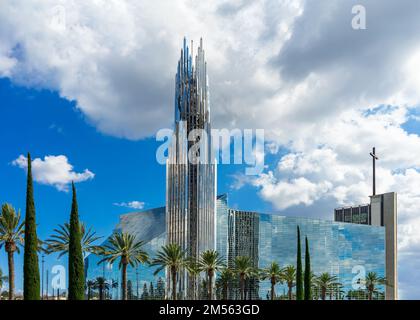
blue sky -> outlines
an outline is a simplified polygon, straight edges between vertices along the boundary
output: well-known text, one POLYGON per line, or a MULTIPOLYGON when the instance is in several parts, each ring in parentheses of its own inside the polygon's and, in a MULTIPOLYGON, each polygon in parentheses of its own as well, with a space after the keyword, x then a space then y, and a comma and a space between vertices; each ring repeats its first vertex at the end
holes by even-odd
MULTIPOLYGON (((37 1, 17 0, 0 3, 0 194, 0 202, 9 202, 24 211, 25 176, 19 156, 30 150, 39 167, 35 191, 40 238, 45 238, 57 224, 67 220, 70 208, 70 193, 63 191, 72 179, 76 180, 81 218, 104 237, 110 233, 120 214, 131 210, 114 203, 143 202, 145 208, 164 205, 165 168, 155 161, 157 130, 170 127, 173 122, 174 77, 183 36, 196 42, 203 37, 209 77, 212 123, 214 128, 264 129, 267 146, 264 172, 255 176, 245 176, 243 166, 220 166, 218 172, 218 192, 230 192, 230 206, 245 209, 331 219, 334 206, 368 202, 371 189, 370 149, 375 146, 380 159, 377 166, 377 192, 398 191, 399 291, 402 298, 420 298, 420 218, 418 214, 420 199, 420 79, 419 2, 412 0, 388 1, 365 0, 285 1, 197 1, 192 7, 190 0, 122 0, 115 2, 100 0, 89 2, 54 0, 37 1), (352 8, 355 4, 364 6, 366 14, 366 29, 354 29, 352 8)), ((5 269, 3 251, 0 255, 0 266, 5 269)))

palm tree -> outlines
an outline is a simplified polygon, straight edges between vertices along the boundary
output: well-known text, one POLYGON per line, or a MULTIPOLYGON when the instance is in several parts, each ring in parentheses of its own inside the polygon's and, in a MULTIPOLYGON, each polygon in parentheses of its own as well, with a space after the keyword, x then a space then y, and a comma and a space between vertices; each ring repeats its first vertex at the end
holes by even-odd
POLYGON ((206 250, 201 253, 199 258, 198 263, 200 271, 202 271, 206 273, 208 280, 208 295, 210 300, 212 300, 213 294, 213 280, 215 272, 221 270, 224 266, 224 261, 223 259, 216 250, 206 250))
POLYGON ((216 286, 222 289, 222 298, 223 300, 227 300, 228 299, 228 295, 229 285, 232 281, 233 279, 233 275, 231 270, 227 268, 223 268, 220 273, 216 281, 216 286))
POLYGON ((334 287, 333 290, 334 288, 335 298, 337 300, 342 300, 342 297, 344 293, 343 287, 344 287, 341 283, 337 283, 334 287))
MULTIPOLYGON (((55 232, 49 240, 48 238, 45 242, 47 246, 45 251, 49 254, 55 252, 59 252, 58 258, 68 253, 69 246, 70 232, 70 226, 67 222, 63 225, 59 225, 58 228, 53 230, 55 232)), ((92 244, 96 241, 103 237, 98 237, 94 231, 90 227, 86 232, 86 227, 84 223, 81 223, 80 226, 81 230, 82 242, 82 250, 84 255, 87 253, 99 253, 102 247, 92 244)))
MULTIPOLYGON (((193 279, 193 282, 194 286, 197 286, 197 277, 200 273, 201 272, 199 264, 193 259, 189 259, 186 263, 186 267, 187 271, 192 279, 193 279)), ((198 294, 198 290, 193 290, 193 296, 191 296, 191 299, 196 299, 198 294)))
POLYGON ((110 286, 110 285, 106 280, 104 277, 97 277, 94 282, 93 288, 98 289, 99 293, 99 298, 100 300, 104 300, 104 295, 107 290, 109 290, 110 286))
POLYGON ((91 300, 92 294, 92 289, 93 289, 95 285, 95 281, 93 280, 89 280, 86 282, 87 294, 87 300, 91 300))
POLYGON ((278 263, 274 262, 272 262, 268 268, 262 270, 262 275, 261 273, 262 280, 266 280, 266 279, 270 280, 271 286, 271 300, 274 300, 275 296, 275 286, 278 282, 282 283, 282 277, 283 273, 278 263))
POLYGON ((240 283, 240 290, 241 300, 244 300, 245 290, 245 281, 255 273, 255 269, 253 268, 251 259, 247 256, 239 256, 235 258, 234 263, 234 269, 236 273, 239 277, 240 283))
POLYGON ((309 276, 311 287, 311 293, 310 300, 318 300, 319 291, 318 288, 317 284, 315 282, 316 276, 311 269, 309 276))
POLYGON ((15 277, 14 262, 14 252, 20 252, 18 245, 23 244, 24 240, 24 222, 20 222, 20 210, 16 215, 15 209, 9 204, 5 204, 2 206, 2 210, 0 218, 0 248, 4 245, 8 256, 9 284, 9 300, 14 300, 14 281, 15 277))
POLYGON ((114 279, 111 280, 110 288, 108 290, 108 295, 110 299, 114 298, 112 297, 112 293, 111 294, 109 293, 111 289, 112 292, 112 288, 113 289, 118 288, 118 281, 117 281, 114 279))
POLYGON ((1 268, 0 269, 0 300, 1 298, 1 294, 2 288, 4 284, 4 283, 8 281, 8 277, 3 275, 3 272, 1 268))
POLYGON ((151 266, 159 266, 154 273, 155 276, 161 271, 166 268, 170 269, 169 270, 172 282, 172 296, 173 300, 176 300, 176 287, 177 275, 180 270, 188 265, 188 262, 185 256, 185 253, 178 244, 168 244, 163 246, 151 263, 151 266))
POLYGON ((331 289, 338 284, 337 279, 337 277, 329 274, 330 273, 322 273, 322 274, 314 279, 315 284, 320 288, 321 294, 321 299, 325 301, 326 297, 327 291, 331 289))
POLYGON ((107 260, 112 265, 119 258, 119 268, 122 269, 122 284, 123 300, 127 300, 127 268, 129 264, 132 267, 137 267, 138 264, 147 263, 149 258, 147 253, 143 249, 144 241, 136 241, 135 236, 128 233, 120 232, 114 234, 108 239, 108 243, 104 245, 102 249, 98 252, 105 258, 98 262, 98 265, 107 260))
POLYGON ((372 300, 374 291, 375 292, 377 292, 376 287, 380 285, 386 285, 387 283, 385 278, 383 277, 379 277, 376 272, 369 272, 366 276, 364 281, 365 283, 366 288, 368 292, 368 300, 372 300))
POLYGON ((289 265, 284 268, 282 273, 284 274, 282 275, 283 281, 287 282, 288 290, 288 299, 291 300, 292 300, 292 292, 294 285, 295 287, 296 273, 296 269, 293 265, 289 265))

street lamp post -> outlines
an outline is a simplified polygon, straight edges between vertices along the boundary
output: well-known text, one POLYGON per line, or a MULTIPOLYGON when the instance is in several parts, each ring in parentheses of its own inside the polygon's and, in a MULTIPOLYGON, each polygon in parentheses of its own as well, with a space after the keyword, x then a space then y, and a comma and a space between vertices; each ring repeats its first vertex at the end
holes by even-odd
POLYGON ((49 275, 48 270, 46 270, 46 300, 48 300, 48 289, 49 275))
POLYGON ((41 279, 42 277, 41 282, 41 298, 43 301, 44 295, 44 265, 45 259, 44 261, 45 256, 46 255, 42 254, 42 274, 41 279))
POLYGON ((136 287, 137 295, 136 299, 139 300, 139 286, 138 271, 138 266, 136 269, 136 287))

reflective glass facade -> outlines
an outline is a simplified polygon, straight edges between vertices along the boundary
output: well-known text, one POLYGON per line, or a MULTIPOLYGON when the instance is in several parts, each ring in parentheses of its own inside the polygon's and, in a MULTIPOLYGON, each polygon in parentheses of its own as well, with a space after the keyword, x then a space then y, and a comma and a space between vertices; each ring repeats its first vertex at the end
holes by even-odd
POLYGON ((386 300, 398 300, 397 257, 397 195, 394 191, 382 194, 378 194, 370 197, 371 201, 370 204, 361 205, 341 208, 336 208, 334 211, 334 221, 358 224, 366 224, 374 226, 383 226, 385 229, 385 240, 386 254, 385 258, 386 264, 386 277, 387 281, 386 294, 386 300))
MULTIPOLYGON (((230 209, 228 212, 229 217, 228 222, 229 229, 228 236, 228 266, 234 270, 235 262, 235 257, 244 256, 250 257, 251 266, 258 269, 259 265, 260 217, 258 213, 235 210, 230 209)), ((245 299, 256 300, 259 296, 259 281, 254 277, 246 279, 244 289, 245 299)), ((231 287, 232 291, 228 294, 230 299, 240 299, 240 290, 238 281, 234 281, 231 287)))
MULTIPOLYGON (((363 276, 363 272, 375 272, 380 276, 385 276, 385 231, 384 227, 344 223, 297 217, 287 217, 276 215, 260 214, 259 268, 267 266, 273 261, 278 262, 281 266, 296 265, 296 244, 297 240, 296 229, 299 224, 302 238, 308 237, 311 256, 311 268, 315 275, 325 272, 335 275, 343 286, 341 294, 333 293, 333 299, 345 298, 349 290, 355 290, 361 287, 361 284, 357 284, 357 279, 363 276)), ((261 281, 259 294, 261 298, 265 299, 270 289, 270 281, 261 281)), ((280 296, 288 291, 286 285, 277 285, 276 290, 280 296)), ((302 252, 304 252, 304 244, 302 240, 302 252)), ((302 256, 302 263, 304 263, 304 256, 302 256)), ((378 288, 383 292, 385 288, 378 288)))
MULTIPOLYGON (((119 223, 116 227, 114 231, 122 231, 135 235, 137 239, 145 241, 144 250, 149 253, 149 257, 153 257, 158 250, 166 243, 165 220, 165 207, 161 207, 154 209, 121 215, 119 223)), ((118 267, 118 263, 111 265, 102 262, 99 266, 98 263, 102 258, 96 255, 91 254, 85 260, 86 280, 93 280, 99 277, 103 277, 111 284, 112 282, 117 283, 116 287, 110 289, 108 298, 113 299, 121 299, 121 271, 118 267)), ((127 270, 127 276, 129 296, 131 291, 132 298, 141 297, 145 283, 150 291, 150 281, 157 292, 159 277, 165 285, 165 272, 163 271, 155 276, 153 274, 155 269, 142 265, 137 268, 133 268, 129 266, 127 270)), ((163 298, 156 295, 156 298, 163 298)))
MULTIPOLYGON (((216 247, 218 251, 227 258, 227 264, 232 267, 235 256, 243 255, 250 256, 255 266, 262 268, 266 267, 273 261, 278 262, 281 266, 296 265, 296 226, 300 226, 302 238, 308 237, 311 255, 311 261, 312 271, 316 274, 327 272, 338 277, 339 282, 343 285, 342 294, 333 293, 333 298, 345 298, 349 290, 355 290, 362 285, 356 283, 359 274, 362 278, 364 273, 375 272, 380 276, 385 276, 385 231, 384 227, 337 222, 297 217, 289 217, 228 209, 227 196, 218 196, 217 207, 216 247)), ((145 248, 152 258, 166 241, 165 221, 165 207, 122 215, 116 229, 134 234, 140 239, 146 241, 145 248)), ((100 258, 91 254, 86 260, 87 280, 91 280, 103 275, 109 281, 113 280, 120 284, 121 274, 117 263, 113 266, 101 264, 97 265, 100 258)), ((252 280, 247 282, 247 299, 266 299, 270 288, 270 281, 258 281, 252 280)), ((153 276, 154 268, 140 266, 138 270, 139 286, 139 296, 143 291, 144 283, 156 285, 160 276, 165 281, 165 272, 153 276)), ((135 269, 128 268, 128 278, 135 296, 137 291, 137 275, 135 269)), ((287 294, 287 288, 285 284, 277 284, 276 289, 277 295, 287 294)), ((229 299, 237 299, 239 295, 238 288, 232 284, 232 289, 229 295, 229 299)), ((119 286, 111 291, 111 298, 119 299, 121 290, 119 286)), ((302 241, 302 253, 304 248, 302 241)))
POLYGON ((229 231, 228 222, 228 198, 227 194, 217 196, 217 201, 216 222, 217 220, 216 229, 216 249, 224 258, 228 258, 228 229, 229 231))

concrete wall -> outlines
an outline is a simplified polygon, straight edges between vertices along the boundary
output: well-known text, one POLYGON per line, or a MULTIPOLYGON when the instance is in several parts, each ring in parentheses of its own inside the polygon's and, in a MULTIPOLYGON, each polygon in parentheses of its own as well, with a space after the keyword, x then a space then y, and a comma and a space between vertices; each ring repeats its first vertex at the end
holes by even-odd
POLYGON ((388 284, 386 287, 386 300, 397 300, 398 298, 397 260, 397 194, 393 192, 372 196, 371 197, 371 205, 372 225, 381 225, 381 221, 385 227, 385 237, 386 259, 386 277, 388 284))

